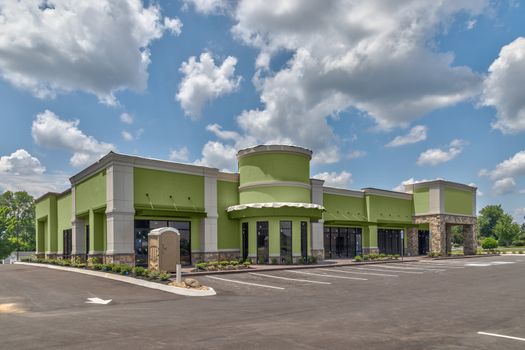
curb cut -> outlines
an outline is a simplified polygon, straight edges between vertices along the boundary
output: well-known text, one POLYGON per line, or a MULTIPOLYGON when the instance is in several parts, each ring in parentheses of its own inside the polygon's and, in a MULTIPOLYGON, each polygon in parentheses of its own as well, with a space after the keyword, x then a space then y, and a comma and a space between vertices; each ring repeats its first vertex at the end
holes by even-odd
POLYGON ((98 277, 104 278, 148 288, 185 296, 211 296, 216 295, 215 289, 211 288, 210 286, 208 290, 196 290, 177 287, 133 278, 104 272, 93 271, 61 266, 46 264, 41 264, 21 262, 15 262, 15 264, 38 267, 42 267, 46 268, 83 274, 98 277))

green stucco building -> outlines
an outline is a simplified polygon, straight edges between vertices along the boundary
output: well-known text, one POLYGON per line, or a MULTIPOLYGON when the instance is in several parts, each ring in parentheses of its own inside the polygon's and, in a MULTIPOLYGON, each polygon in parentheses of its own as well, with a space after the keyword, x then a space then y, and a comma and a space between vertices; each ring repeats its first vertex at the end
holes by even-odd
POLYGON ((311 151, 300 147, 281 145, 262 145, 237 152, 239 173, 226 173, 213 168, 119 154, 111 152, 97 162, 70 178, 71 188, 63 193, 48 193, 36 200, 37 255, 49 257, 98 257, 107 262, 142 264, 147 263, 147 234, 154 228, 169 226, 177 228, 181 234, 181 257, 183 263, 189 265, 200 261, 242 258, 261 263, 272 261, 289 262, 312 255, 322 259, 348 258, 372 252, 412 255, 425 254, 429 251, 444 253, 450 250, 450 226, 461 225, 465 236, 465 254, 473 254, 476 249, 476 187, 440 180, 407 185, 404 193, 372 188, 353 190, 326 187, 323 180, 310 178, 311 151))

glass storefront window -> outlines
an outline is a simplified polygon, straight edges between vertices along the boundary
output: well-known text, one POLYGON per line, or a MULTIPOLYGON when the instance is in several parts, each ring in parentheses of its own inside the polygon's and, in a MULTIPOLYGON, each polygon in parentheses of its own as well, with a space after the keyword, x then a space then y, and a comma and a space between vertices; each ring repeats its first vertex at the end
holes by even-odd
POLYGON ((292 221, 280 221, 280 257, 282 263, 286 263, 288 259, 291 263, 292 257, 292 221))
POLYGON ((269 242, 268 225, 268 221, 262 222, 256 222, 257 234, 257 263, 268 263, 269 259, 269 242))

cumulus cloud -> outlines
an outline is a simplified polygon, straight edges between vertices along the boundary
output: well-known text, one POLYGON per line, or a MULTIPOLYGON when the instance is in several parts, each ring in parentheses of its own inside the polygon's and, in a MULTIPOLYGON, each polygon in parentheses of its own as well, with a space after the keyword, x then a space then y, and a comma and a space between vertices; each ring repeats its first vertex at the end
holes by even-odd
POLYGON ((477 189, 476 194, 477 194, 478 198, 479 197, 483 196, 483 192, 478 188, 477 187, 478 186, 474 183, 469 183, 468 185, 472 187, 476 187, 477 189))
POLYGON ((521 207, 523 208, 516 208, 514 212, 514 216, 515 220, 519 223, 521 223, 525 222, 525 207, 521 207))
POLYGON ((198 12, 206 15, 215 14, 221 14, 226 13, 230 10, 232 6, 232 2, 227 0, 183 0, 185 9, 191 6, 198 12))
POLYGON ((341 188, 348 188, 353 181, 351 173, 346 171, 341 171, 340 173, 336 172, 324 172, 314 175, 313 178, 320 179, 325 181, 325 186, 341 188))
POLYGON ((401 136, 397 136, 391 141, 384 146, 389 147, 397 147, 409 144, 413 144, 422 141, 426 140, 427 136, 427 132, 428 128, 422 125, 416 125, 410 130, 408 134, 401 136))
POLYGON ((148 76, 147 69, 150 62, 149 45, 155 40, 161 38, 166 30, 179 35, 182 24, 178 19, 162 18, 160 6, 154 5, 144 7, 142 1, 136 0, 113 1, 109 0, 91 1, 59 0, 47 3, 40 1, 3 1, 0 6, 0 76, 15 86, 30 92, 40 98, 52 98, 58 93, 80 90, 96 95, 101 102, 111 105, 118 104, 114 94, 119 90, 130 89, 143 92, 147 85, 148 76))
POLYGON ((38 114, 36 119, 32 122, 32 136, 35 142, 40 145, 49 148, 61 149, 73 153, 69 163, 76 167, 84 167, 96 161, 109 152, 117 149, 113 144, 98 141, 94 137, 85 135, 78 127, 80 120, 64 120, 49 110, 46 110, 42 113, 38 114))
POLYGON ((510 177, 525 176, 525 150, 523 150, 518 152, 511 157, 496 165, 496 166, 493 170, 489 171, 483 168, 479 173, 480 176, 489 176, 493 180, 494 180, 506 177, 510 177))
POLYGON ((128 113, 122 113, 120 116, 120 120, 122 123, 129 124, 129 125, 133 124, 134 120, 134 116, 128 113))
POLYGON ((183 147, 177 150, 171 150, 169 157, 170 160, 174 161, 187 162, 189 159, 190 153, 187 147, 183 147))
MULTIPOLYGON (((256 66, 257 70, 253 80, 260 93, 262 107, 242 112, 236 119, 244 135, 254 138, 260 143, 290 143, 310 148, 317 154, 324 153, 326 157, 316 157, 314 161, 322 163, 336 162, 343 157, 327 119, 352 107, 365 112, 383 129, 404 126, 431 111, 464 101, 479 93, 482 78, 468 67, 453 65, 454 57, 452 53, 438 51, 432 40, 460 14, 474 18, 483 12, 488 4, 488 0, 424 2, 414 1, 399 2, 377 1, 264 1, 242 0, 236 3, 230 14, 235 24, 231 31, 237 39, 259 50, 256 66), (277 53, 288 52, 292 58, 283 66, 272 72, 271 60, 277 53)), ((202 2, 210 6, 200 12, 214 12, 211 2, 202 2)))
POLYGON ((61 191, 69 186, 68 176, 60 173, 56 174, 47 174, 45 168, 38 159, 23 149, 19 149, 9 155, 0 157, 0 189, 3 191, 26 191, 34 196, 39 196, 50 191, 61 191))
POLYGON ((40 162, 37 158, 30 155, 26 150, 22 149, 18 149, 9 156, 4 156, 0 157, 0 174, 26 175, 30 175, 41 174, 45 172, 45 167, 42 166, 40 162))
POLYGON ((237 168, 237 162, 236 157, 237 149, 230 145, 226 145, 220 142, 214 141, 208 141, 204 146, 202 150, 202 157, 194 162, 195 164, 217 168, 224 171, 234 172, 237 168))
POLYGON ((235 76, 235 68, 237 61, 236 57, 228 56, 220 66, 215 65, 215 61, 209 52, 205 52, 200 55, 199 61, 195 56, 190 57, 188 61, 182 63, 180 70, 184 76, 179 86, 176 98, 180 103, 186 115, 194 119, 199 118, 203 107, 207 103, 221 96, 232 92, 238 89, 242 77, 235 76))
POLYGON ((124 140, 127 141, 133 141, 139 139, 142 135, 144 131, 144 129, 140 128, 133 133, 125 130, 121 131, 121 135, 124 140))
POLYGON ((237 132, 233 131, 223 130, 222 126, 218 124, 209 124, 211 125, 207 125, 206 130, 211 132, 217 136, 219 138, 223 140, 239 140, 241 137, 237 132))
POLYGON ((425 182, 432 181, 434 180, 421 179, 423 180, 417 180, 413 178, 409 178, 409 179, 403 181, 398 185, 391 190, 399 192, 405 192, 405 186, 415 184, 425 182))
POLYGON ((503 195, 508 194, 514 192, 516 185, 515 179, 511 177, 507 177, 501 179, 494 182, 492 189, 494 195, 503 195))
POLYGON ((457 139, 451 142, 448 149, 444 150, 439 148, 429 149, 421 153, 417 161, 417 165, 429 165, 434 166, 443 163, 447 162, 455 158, 462 153, 465 141, 457 139))
POLYGON ((492 123, 492 127, 506 134, 521 132, 525 131, 525 100, 523 97, 523 91, 525 91, 525 81, 523 78, 525 75, 525 37, 520 37, 507 45, 502 47, 498 56, 489 67, 489 73, 483 84, 483 91, 481 99, 482 105, 494 107, 497 111, 496 115, 497 119, 492 123))

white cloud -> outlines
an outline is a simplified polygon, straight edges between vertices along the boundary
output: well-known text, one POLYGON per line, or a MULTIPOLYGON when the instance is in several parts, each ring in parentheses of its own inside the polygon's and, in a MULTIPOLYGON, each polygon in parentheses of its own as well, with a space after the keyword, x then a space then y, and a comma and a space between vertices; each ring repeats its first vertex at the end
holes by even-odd
POLYGON ((37 158, 30 155, 26 150, 22 149, 18 149, 9 156, 4 156, 0 157, 0 174, 27 175, 36 175, 44 173, 45 169, 37 158))
POLYGON ((221 142, 212 141, 208 141, 204 146, 202 150, 202 158, 198 159, 194 164, 218 168, 224 171, 235 172, 237 168, 237 162, 236 157, 237 149, 229 145, 222 144, 221 142))
POLYGON ((120 120, 122 123, 129 124, 129 125, 133 124, 134 120, 134 116, 128 113, 122 113, 120 116, 120 120))
POLYGON ((335 172, 324 172, 314 175, 313 178, 320 179, 325 181, 325 186, 341 188, 348 188, 353 181, 351 172, 343 171, 339 173, 335 172))
POLYGON ((39 196, 50 191, 61 191, 69 186, 68 176, 64 174, 49 174, 45 172, 45 168, 37 158, 33 156, 23 149, 19 149, 9 155, 0 157, 0 190, 5 191, 26 191, 34 196, 39 196))
POLYGON ((366 156, 367 152, 366 151, 358 150, 353 150, 348 154, 346 158, 349 159, 355 159, 360 158, 366 156))
POLYGON ((501 48, 498 58, 494 60, 489 69, 489 73, 484 82, 483 92, 481 100, 482 105, 495 107, 497 113, 497 117, 496 121, 492 123, 492 127, 506 134, 516 133, 525 131, 525 101, 523 93, 525 90, 525 81, 523 78, 525 75, 525 37, 519 37, 511 43, 501 48))
POLYGON ((508 194, 514 192, 516 185, 515 179, 511 177, 507 177, 499 180, 495 181, 493 185, 492 190, 495 195, 503 195, 508 194))
POLYGON ((221 128, 223 127, 218 124, 211 124, 206 126, 206 130, 211 132, 214 134, 219 138, 223 140, 233 140, 233 141, 237 140, 241 137, 238 133, 233 131, 224 130, 221 128))
POLYGON ((169 157, 170 160, 174 161, 187 162, 189 159, 190 153, 187 147, 183 147, 177 150, 171 150, 169 157))
POLYGON ((80 90, 96 95, 101 102, 111 105, 118 104, 114 94, 119 90, 129 89, 142 92, 147 86, 148 75, 147 70, 150 61, 149 46, 153 41, 162 37, 164 32, 168 30, 176 34, 180 33, 181 22, 177 19, 163 18, 159 6, 155 5, 144 7, 141 0, 114 1, 110 0, 86 1, 63 0, 50 2, 44 7, 42 1, 3 1, 0 6, 0 76, 18 88, 28 90, 40 98, 54 97, 58 93, 80 90))
POLYGON ((415 180, 414 178, 410 178, 408 179, 403 181, 397 186, 392 189, 394 191, 401 192, 405 192, 405 186, 419 183, 423 182, 434 181, 432 180, 423 179, 421 180, 415 180))
POLYGON ((196 11, 203 14, 207 15, 214 14, 220 14, 228 12, 228 10, 231 10, 232 3, 227 0, 184 0, 184 9, 192 5, 196 11))
POLYGON ((177 36, 181 34, 183 25, 179 18, 171 18, 165 17, 164 20, 164 27, 165 29, 170 31, 172 34, 177 36))
POLYGON ((477 20, 475 19, 471 19, 473 20, 468 20, 466 24, 467 30, 471 30, 474 29, 477 23, 477 20))
POLYGON ((62 149, 74 153, 70 160, 71 165, 78 167, 84 167, 96 161, 109 152, 117 149, 113 144, 98 141, 94 137, 85 135, 78 127, 80 120, 74 120, 70 121, 64 120, 49 110, 46 110, 42 113, 38 114, 36 119, 32 124, 32 137, 37 144, 50 148, 62 149))
POLYGON ((216 66, 213 58, 210 53, 205 52, 200 55, 199 61, 195 56, 190 57, 188 61, 182 63, 180 70, 184 75, 175 98, 180 102, 185 114, 194 119, 199 118, 205 104, 221 96, 237 90, 241 81, 241 77, 235 76, 235 68, 237 61, 236 57, 228 56, 220 66, 216 66))
POLYGON ((439 149, 440 148, 429 149, 421 153, 417 161, 417 165, 429 165, 434 166, 443 163, 447 162, 457 157, 463 150, 463 146, 465 145, 465 141, 456 139, 451 142, 447 150, 439 149))
POLYGON ((144 131, 141 127, 140 129, 136 130, 135 133, 130 132, 125 130, 121 131, 121 135, 124 140, 127 141, 131 141, 138 140, 142 135, 144 131))
POLYGON ((262 107, 242 112, 237 119, 244 136, 254 138, 260 143, 289 143, 310 148, 317 154, 324 153, 329 157, 316 157, 315 162, 334 163, 342 158, 340 148, 327 119, 352 107, 365 112, 375 120, 379 127, 386 129, 398 126, 404 126, 431 111, 461 102, 479 93, 482 78, 466 66, 453 66, 453 53, 437 52, 432 40, 454 20, 458 12, 473 17, 483 12, 488 2, 484 0, 473 1, 411 2, 365 1, 239 1, 231 13, 235 23, 232 31, 239 40, 258 49, 257 68, 253 81, 260 92, 262 107), (292 58, 275 72, 271 70, 270 60, 279 52, 289 52, 292 58))
POLYGON ((415 143, 426 140, 427 136, 427 132, 428 128, 422 125, 416 125, 410 130, 408 134, 401 136, 397 136, 391 141, 384 146, 388 147, 396 147, 415 143))
POLYGON ((507 159, 500 163, 491 171, 487 171, 486 169, 482 169, 479 173, 480 176, 488 175, 492 180, 499 179, 505 177, 512 177, 521 176, 525 175, 525 150, 522 150, 513 155, 511 158, 507 159))

